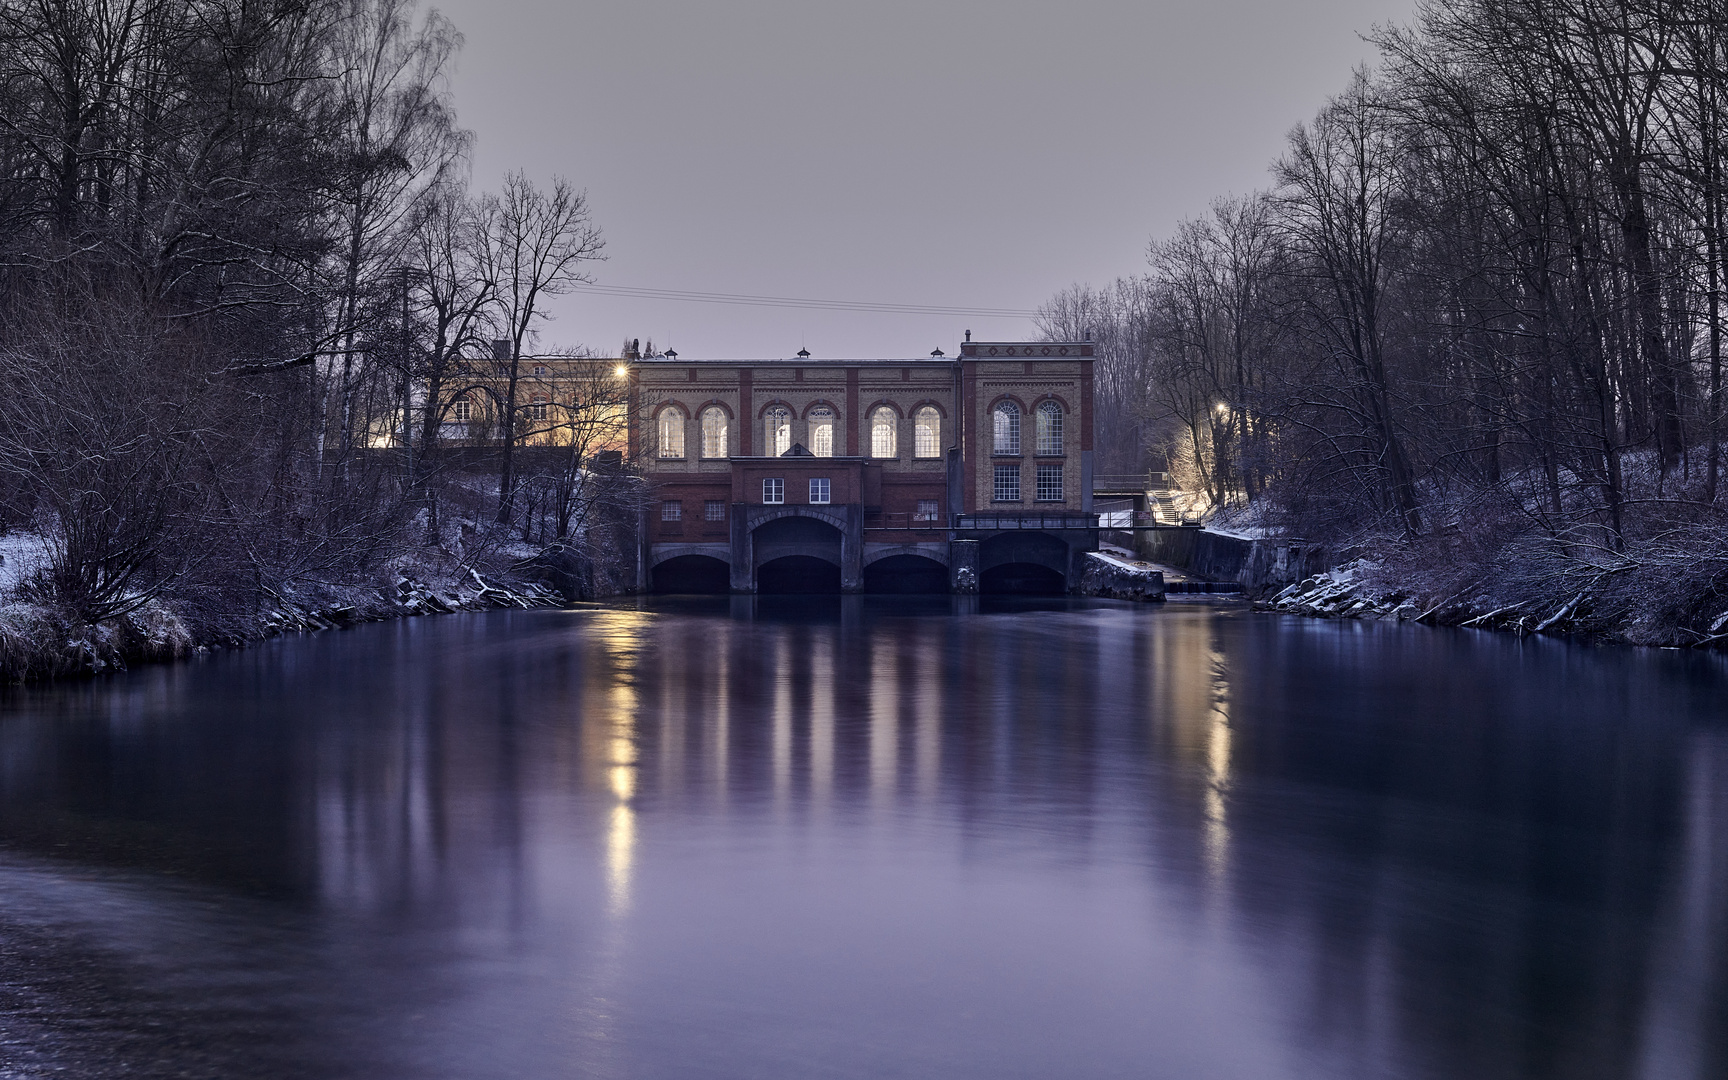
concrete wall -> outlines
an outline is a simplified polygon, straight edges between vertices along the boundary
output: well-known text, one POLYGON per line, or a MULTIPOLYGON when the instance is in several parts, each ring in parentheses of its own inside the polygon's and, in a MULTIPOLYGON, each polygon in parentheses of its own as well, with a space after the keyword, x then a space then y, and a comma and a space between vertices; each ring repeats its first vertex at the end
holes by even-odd
POLYGON ((1210 581, 1238 582, 1248 594, 1254 595, 1282 587, 1330 567, 1330 552, 1299 538, 1245 539, 1212 532, 1202 528, 1172 528, 1141 531, 1138 549, 1148 559, 1181 569, 1195 577, 1210 581))

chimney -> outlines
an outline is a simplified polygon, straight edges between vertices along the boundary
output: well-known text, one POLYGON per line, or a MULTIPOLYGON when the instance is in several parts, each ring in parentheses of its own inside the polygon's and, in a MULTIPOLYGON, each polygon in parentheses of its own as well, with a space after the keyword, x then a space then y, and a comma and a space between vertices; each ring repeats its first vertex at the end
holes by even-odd
POLYGON ((494 361, 508 361, 511 357, 511 341, 507 339, 493 339, 492 344, 492 353, 494 361))
POLYGON ((969 343, 971 340, 972 333, 970 329, 965 330, 965 341, 969 343))
POLYGON ((1092 342, 1092 331, 1088 328, 1084 333, 1084 342, 1092 342))

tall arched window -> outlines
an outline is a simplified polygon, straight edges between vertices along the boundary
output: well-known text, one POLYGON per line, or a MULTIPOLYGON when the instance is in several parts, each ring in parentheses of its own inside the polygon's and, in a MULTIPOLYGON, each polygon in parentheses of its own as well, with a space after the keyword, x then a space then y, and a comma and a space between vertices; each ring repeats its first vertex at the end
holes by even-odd
POLYGON ((1015 455, 1020 454, 1020 409, 1013 401, 1003 401, 994 409, 994 437, 993 450, 994 454, 1015 455))
POLYGON ((880 406, 871 413, 870 423, 871 433, 871 456, 877 458, 893 458, 897 456, 896 437, 897 417, 893 409, 887 406, 880 406))
POLYGON ((1038 407, 1036 416, 1037 428, 1037 455, 1059 455, 1063 453, 1063 413, 1060 405, 1055 401, 1047 400, 1038 407))
POLYGON ((940 413, 932 406, 926 406, 917 410, 914 415, 915 429, 915 457, 924 458, 939 457, 941 453, 940 438, 940 413))
POLYGON ((791 411, 783 406, 775 406, 768 409, 764 415, 765 446, 769 455, 776 456, 783 454, 791 448, 791 411))
POLYGON ((728 457, 728 430, 727 417, 724 410, 717 406, 709 406, 701 415, 702 448, 701 453, 702 458, 719 459, 728 457))
POLYGON ((832 408, 825 406, 818 406, 810 411, 808 415, 810 449, 816 457, 829 457, 833 455, 833 445, 836 414, 832 408))
POLYGON ((675 407, 669 407, 662 410, 659 415, 659 442, 658 457, 666 459, 679 459, 685 457, 685 419, 681 411, 675 407))

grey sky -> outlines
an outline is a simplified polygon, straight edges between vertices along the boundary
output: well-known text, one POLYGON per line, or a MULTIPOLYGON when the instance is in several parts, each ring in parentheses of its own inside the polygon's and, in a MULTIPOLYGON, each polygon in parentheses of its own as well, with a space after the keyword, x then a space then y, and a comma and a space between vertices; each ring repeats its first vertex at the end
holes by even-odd
MULTIPOLYGON (((587 190, 610 257, 594 268, 599 282, 633 287, 977 308, 1032 309, 1065 285, 1139 272, 1148 239, 1203 211, 1214 195, 1260 188, 1289 128, 1310 116, 1373 51, 1357 36, 1375 24, 1409 18, 1411 0, 1222 0, 1214 2, 903 0, 869 3, 666 0, 573 4, 457 0, 438 4, 467 37, 455 85, 461 123, 476 132, 475 186, 494 189, 505 171, 520 166, 541 182, 556 171, 587 190)), ((583 344, 610 353, 629 335, 699 357, 790 356, 803 344, 818 358, 917 355, 952 347, 968 326, 982 339, 1030 335, 1028 320, 729 306, 589 294, 559 299, 542 344, 583 344)))

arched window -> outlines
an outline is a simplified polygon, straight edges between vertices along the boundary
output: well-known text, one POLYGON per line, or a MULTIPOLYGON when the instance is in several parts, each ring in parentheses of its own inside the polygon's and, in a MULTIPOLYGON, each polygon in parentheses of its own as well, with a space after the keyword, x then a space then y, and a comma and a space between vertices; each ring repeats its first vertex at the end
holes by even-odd
POLYGON ((719 459, 728 457, 728 430, 727 417, 724 410, 717 406, 711 406, 701 414, 702 449, 701 454, 702 458, 719 459))
POLYGON ((1059 455, 1063 453, 1063 413, 1060 405, 1055 401, 1047 400, 1038 407, 1036 416, 1037 420, 1037 454, 1042 455, 1059 455))
POLYGON ((674 407, 667 407, 659 415, 659 444, 658 457, 665 459, 680 459, 685 457, 685 419, 680 410, 674 407))
POLYGON ((877 458, 893 458, 897 456, 896 439, 897 416, 889 406, 880 406, 871 413, 870 423, 871 433, 871 456, 877 458))
POLYGON ((1004 401, 998 405, 994 411, 994 441, 993 450, 994 454, 1015 455, 1020 454, 1020 409, 1013 401, 1004 401))
POLYGON ((835 421, 835 411, 827 406, 819 406, 811 410, 808 415, 810 450, 817 457, 833 457, 833 445, 835 421))
POLYGON ((775 406, 768 409, 764 415, 765 435, 765 447, 770 455, 779 456, 791 448, 791 411, 783 406, 775 406))
POLYGON ((940 415, 934 407, 926 406, 917 410, 914 415, 915 427, 915 458, 932 458, 939 457, 941 453, 940 441, 940 415))

